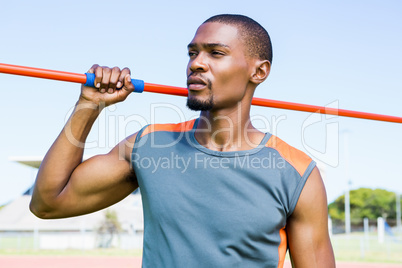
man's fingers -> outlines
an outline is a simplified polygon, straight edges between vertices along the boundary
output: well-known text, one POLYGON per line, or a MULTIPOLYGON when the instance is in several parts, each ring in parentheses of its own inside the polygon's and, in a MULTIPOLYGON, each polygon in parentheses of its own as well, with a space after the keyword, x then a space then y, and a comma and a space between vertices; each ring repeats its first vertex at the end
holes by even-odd
POLYGON ((95 75, 95 79, 94 81, 95 87, 99 89, 101 85, 103 73, 103 68, 99 66, 98 65, 94 71, 95 75))
POLYGON ((103 93, 107 92, 109 89, 109 84, 111 76, 112 71, 111 70, 111 69, 106 67, 102 67, 102 79, 100 85, 100 92, 103 93))
POLYGON ((117 84, 117 88, 120 89, 123 87, 125 80, 125 78, 126 76, 131 74, 131 73, 130 69, 126 67, 125 69, 124 67, 120 74, 118 83, 117 84))
POLYGON ((134 86, 131 81, 131 76, 132 75, 128 74, 124 77, 124 86, 123 88, 127 91, 131 93, 135 89, 134 86))
POLYGON ((94 64, 89 70, 88 73, 95 73, 95 78, 94 85, 98 89, 100 93, 108 93, 112 94, 118 89, 123 89, 122 92, 119 92, 119 99, 125 99, 130 93, 134 91, 134 86, 131 81, 131 72, 129 68, 125 68, 121 70, 117 67, 111 68, 103 66, 99 66, 98 64, 94 64))
POLYGON ((88 73, 94 73, 95 69, 100 66, 98 64, 94 64, 87 72, 88 73))
POLYGON ((88 73, 94 73, 95 77, 94 84, 96 89, 90 89, 83 87, 82 93, 85 99, 89 99, 95 101, 101 101, 105 102, 107 106, 119 102, 124 101, 129 94, 133 92, 135 88, 131 81, 130 73, 130 69, 126 68, 122 69, 121 71, 119 67, 110 68, 106 66, 100 66, 95 64, 89 69, 88 73), (100 95, 97 93, 101 93, 100 95))
POLYGON ((117 98, 118 102, 124 101, 128 96, 128 95, 134 91, 134 86, 131 82, 131 79, 130 74, 127 73, 125 77, 123 79, 123 85, 122 89, 118 91, 118 93, 117 98))
POLYGON ((114 67, 112 70, 110 79, 108 89, 108 93, 113 93, 116 89, 116 87, 118 83, 121 72, 119 67, 114 67))

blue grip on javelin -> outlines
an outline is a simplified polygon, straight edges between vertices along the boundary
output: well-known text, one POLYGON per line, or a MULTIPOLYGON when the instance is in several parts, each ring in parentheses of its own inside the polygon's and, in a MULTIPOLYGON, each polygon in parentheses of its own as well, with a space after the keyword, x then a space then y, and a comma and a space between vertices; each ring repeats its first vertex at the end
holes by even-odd
POLYGON ((145 85, 143 80, 136 79, 132 79, 131 81, 134 86, 134 92, 141 93, 144 91, 144 87, 145 85))
MULTIPOLYGON (((141 93, 144 91, 144 81, 142 80, 136 79, 132 79, 131 81, 134 86, 134 92, 141 93)), ((95 75, 94 73, 85 73, 87 79, 86 80, 85 86, 94 87, 95 75)))
POLYGON ((93 73, 85 73, 86 77, 86 84, 85 82, 84 86, 93 87, 94 87, 95 74, 93 73))

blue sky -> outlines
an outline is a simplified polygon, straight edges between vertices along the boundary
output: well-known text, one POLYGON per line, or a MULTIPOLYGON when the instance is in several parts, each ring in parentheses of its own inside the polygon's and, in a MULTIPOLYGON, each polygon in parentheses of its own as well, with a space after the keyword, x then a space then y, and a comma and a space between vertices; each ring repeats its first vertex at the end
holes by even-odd
MULTIPOLYGON (((185 86, 185 70, 188 59, 186 47, 200 23, 212 15, 223 13, 240 13, 254 18, 269 31, 273 43, 274 57, 272 71, 268 80, 257 89, 255 96, 265 98, 392 115, 402 116, 402 74, 402 3, 398 1, 206 1, 199 2, 173 1, 4 1, 0 10, 0 62, 4 63, 84 73, 94 63, 112 66, 131 67, 133 77, 152 83, 180 86, 185 86)), ((292 145, 310 154, 322 166, 329 201, 342 194, 350 179, 352 188, 370 187, 402 192, 401 156, 402 140, 402 125, 364 120, 332 117, 275 109, 254 107, 252 113, 256 125, 264 131, 271 131, 292 145)), ((13 156, 43 156, 60 131, 79 94, 80 85, 69 83, 0 74, 2 103, 0 110, 0 205, 20 196, 34 181, 36 170, 8 160, 13 156)), ((122 138, 139 129, 143 123, 162 122, 176 122, 197 116, 185 108, 185 98, 148 93, 131 95, 125 102, 107 109, 94 127, 89 139, 88 155, 106 152, 122 138)))

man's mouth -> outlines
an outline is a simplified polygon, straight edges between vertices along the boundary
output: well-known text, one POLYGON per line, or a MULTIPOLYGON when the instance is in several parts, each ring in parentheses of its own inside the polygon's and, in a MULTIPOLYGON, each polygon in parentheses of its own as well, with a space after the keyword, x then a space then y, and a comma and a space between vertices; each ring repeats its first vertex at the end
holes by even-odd
POLYGON ((207 85, 207 84, 203 79, 196 77, 190 76, 187 80, 187 88, 190 90, 199 90, 204 89, 207 85))

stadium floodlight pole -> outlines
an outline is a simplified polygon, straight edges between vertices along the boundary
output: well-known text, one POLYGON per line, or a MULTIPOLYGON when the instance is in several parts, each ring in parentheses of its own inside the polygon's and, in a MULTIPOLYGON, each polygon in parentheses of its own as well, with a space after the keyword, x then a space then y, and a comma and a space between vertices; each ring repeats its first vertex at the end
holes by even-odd
MULTIPOLYGON (((253 97, 252 101, 252 105, 290 110, 333 115, 347 117, 389 122, 398 123, 402 123, 402 117, 392 116, 356 111, 333 108, 289 102, 274 100, 253 97)), ((90 73, 83 74, 60 71, 13 65, 0 63, 0 73, 19 75, 33 77, 79 83, 94 87, 95 75, 90 73)), ((185 88, 170 86, 147 83, 141 80, 135 79, 131 79, 135 89, 134 91, 140 93, 144 91, 148 92, 173 95, 182 96, 187 96, 187 89, 185 88)))

